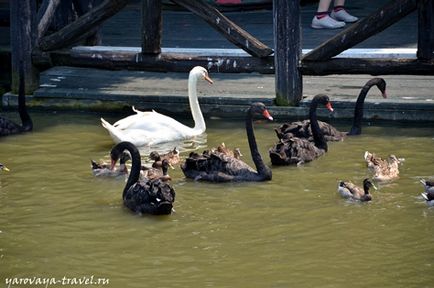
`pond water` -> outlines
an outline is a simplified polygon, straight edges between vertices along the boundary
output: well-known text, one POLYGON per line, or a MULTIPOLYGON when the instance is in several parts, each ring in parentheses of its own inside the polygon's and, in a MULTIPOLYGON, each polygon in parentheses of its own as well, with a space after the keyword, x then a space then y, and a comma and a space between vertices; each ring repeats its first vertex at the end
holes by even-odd
MULTIPOLYGON (((99 123, 100 115, 33 113, 35 128, 33 133, 0 139, 0 161, 8 166, 12 171, 0 174, 0 281, 6 284, 8 280, 35 277, 55 279, 89 277, 109 279, 109 284, 100 287, 347 287, 432 287, 434 263, 434 208, 428 208, 420 196, 423 189, 418 180, 422 177, 434 177, 434 127, 383 125, 365 127, 361 137, 348 138, 343 142, 329 144, 329 152, 318 160, 299 167, 273 167, 273 180, 269 182, 216 184, 198 183, 185 179, 179 167, 170 171, 176 192, 175 211, 172 215, 160 217, 134 215, 122 206, 121 196, 124 181, 94 178, 90 170, 90 159, 107 159, 113 141, 99 123), (405 159, 399 179, 372 192, 373 200, 369 203, 352 203, 340 198, 337 193, 338 180, 352 180, 359 184, 368 173, 362 156, 366 149, 384 157, 391 153, 405 159)), ((189 150, 215 146, 223 142, 229 147, 238 146, 244 154, 243 159, 252 165, 245 134, 243 121, 227 121, 208 119, 207 138, 184 144, 182 156, 186 156, 189 150)), ((277 140, 272 129, 280 123, 255 123, 257 140, 265 160, 270 163, 267 150, 277 140)), ((343 131, 350 127, 347 123, 332 123, 343 131)), ((110 115, 106 119, 112 122, 121 117, 110 115)), ((24 284, 10 287, 35 287, 24 284)))

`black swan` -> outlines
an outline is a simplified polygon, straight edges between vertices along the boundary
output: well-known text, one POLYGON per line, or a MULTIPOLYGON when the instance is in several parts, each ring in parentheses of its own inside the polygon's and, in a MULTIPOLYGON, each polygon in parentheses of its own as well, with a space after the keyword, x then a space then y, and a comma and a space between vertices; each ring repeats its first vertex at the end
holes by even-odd
POLYGON ((123 152, 120 157, 120 161, 119 159, 120 164, 118 168, 114 169, 113 170, 110 164, 103 163, 103 162, 99 163, 93 160, 91 160, 91 166, 92 172, 95 177, 112 177, 116 178, 129 175, 128 174, 128 169, 126 165, 126 162, 132 158, 128 152, 123 152))
MULTIPOLYGON (((354 112, 353 124, 349 132, 343 132, 339 131, 334 127, 326 122, 318 121, 321 130, 324 136, 327 141, 341 141, 346 135, 360 135, 362 130, 361 124, 362 125, 364 102, 368 92, 372 86, 376 85, 381 92, 383 97, 387 99, 386 88, 386 81, 382 78, 373 78, 366 83, 362 88, 357 99, 354 112)), ((312 132, 309 124, 309 120, 302 121, 298 121, 290 123, 285 123, 275 129, 277 135, 279 139, 283 137, 284 134, 291 133, 296 137, 308 139, 312 141, 312 132)))
POLYGON ((328 95, 318 94, 313 99, 310 105, 309 116, 311 129, 313 133, 313 143, 305 138, 299 138, 294 136, 290 133, 285 134, 274 147, 270 148, 269 153, 273 165, 299 165, 314 160, 326 152, 328 148, 327 143, 321 130, 317 119, 316 110, 319 103, 325 105, 328 110, 333 111, 328 95))
POLYGON ((246 129, 249 146, 252 158, 257 170, 256 171, 244 162, 235 158, 216 151, 207 151, 200 155, 194 152, 190 153, 190 155, 181 166, 184 175, 188 178, 199 180, 214 182, 247 181, 266 181, 272 179, 272 172, 270 168, 265 165, 259 152, 256 141, 253 129, 253 116, 260 115, 269 120, 273 119, 263 103, 257 102, 251 105, 247 112, 246 123, 246 129))
POLYGON ((111 149, 112 168, 115 165, 123 151, 127 150, 130 152, 132 160, 132 167, 122 195, 124 205, 132 211, 136 213, 159 215, 166 215, 172 213, 173 204, 175 197, 175 191, 167 182, 158 178, 150 180, 139 181, 141 164, 140 154, 135 145, 129 142, 120 142, 111 149))
POLYGON ((14 134, 19 134, 19 133, 31 131, 33 128, 33 124, 29 114, 28 113, 26 108, 25 97, 24 69, 22 63, 20 63, 19 72, 19 80, 18 103, 18 111, 21 119, 22 125, 17 124, 6 118, 0 117, 0 136, 6 136, 14 134))
POLYGON ((363 182, 363 189, 349 181, 340 181, 339 185, 338 186, 338 192, 342 197, 346 199, 357 200, 364 202, 371 201, 372 197, 370 193, 369 194, 369 189, 372 188, 377 189, 373 183, 367 178, 365 178, 363 182))
POLYGON ((0 171, 6 171, 6 172, 10 171, 4 164, 0 163, 0 171))

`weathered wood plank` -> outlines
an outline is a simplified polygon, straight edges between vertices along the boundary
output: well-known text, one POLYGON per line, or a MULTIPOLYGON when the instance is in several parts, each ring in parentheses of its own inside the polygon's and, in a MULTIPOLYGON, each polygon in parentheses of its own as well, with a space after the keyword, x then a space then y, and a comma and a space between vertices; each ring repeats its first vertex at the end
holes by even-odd
POLYGON ((12 90, 17 92, 19 83, 19 71, 21 64, 24 68, 25 74, 24 74, 26 94, 31 94, 38 86, 38 72, 32 64, 31 54, 36 42, 36 2, 31 0, 24 0, 20 1, 10 1, 10 26, 11 48, 12 53, 11 57, 12 67, 12 90))
POLYGON ((188 72, 195 66, 199 65, 207 68, 210 72, 237 73, 244 73, 257 72, 267 74, 274 73, 274 57, 259 58, 250 56, 244 57, 231 57, 207 55, 203 56, 199 56, 184 54, 163 53, 158 55, 129 52, 101 52, 65 51, 51 51, 53 52, 34 53, 33 61, 38 67, 45 68, 56 66, 93 67, 112 70, 133 70, 175 72, 188 72))
POLYGON ((301 61, 301 70, 304 75, 316 75, 347 74, 359 74, 382 75, 434 75, 434 60, 428 61, 420 61, 416 59, 380 59, 335 58, 324 61, 301 61))
POLYGON ((434 4, 432 0, 418 0, 418 44, 417 57, 420 59, 426 59, 428 60, 433 59, 434 47, 434 4))
POLYGON ((39 39, 45 35, 49 28, 53 20, 54 16, 54 14, 61 1, 59 0, 44 0, 41 6, 38 11, 37 21, 38 23, 37 34, 38 32, 38 39, 39 39))
POLYGON ((68 25, 56 32, 40 39, 39 44, 41 50, 46 51, 66 47, 81 39, 86 38, 95 33, 95 31, 101 23, 115 14, 123 8, 128 2, 128 0, 105 0, 105 1, 90 11, 80 17, 74 22, 68 25))
POLYGON ((171 1, 189 10, 203 19, 213 28, 223 35, 227 39, 234 44, 247 52, 251 55, 257 57, 265 57, 272 54, 273 50, 254 37, 230 20, 220 12, 216 8, 202 0, 191 1, 187 0, 173 0, 171 1))
POLYGON ((142 53, 151 54, 157 54, 161 53, 161 44, 162 22, 162 5, 161 0, 142 0, 142 53))
POLYGON ((301 55, 301 44, 300 37, 301 33, 300 8, 299 1, 273 0, 273 22, 275 49, 274 59, 275 67, 276 103, 279 105, 296 105, 302 98, 302 76, 299 70, 299 63, 301 55))
POLYGON ((417 8, 417 0, 392 0, 371 15, 355 23, 332 38, 326 41, 309 53, 303 57, 303 60, 317 61, 322 60, 326 60, 357 44, 382 31, 405 16, 409 14, 417 8))

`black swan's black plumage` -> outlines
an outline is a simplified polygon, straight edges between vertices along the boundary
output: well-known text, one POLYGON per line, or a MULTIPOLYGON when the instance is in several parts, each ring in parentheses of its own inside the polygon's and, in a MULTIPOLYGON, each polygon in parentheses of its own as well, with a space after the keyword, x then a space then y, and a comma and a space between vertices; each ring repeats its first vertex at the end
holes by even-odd
POLYGON ((271 169, 265 165, 259 152, 253 130, 253 116, 260 115, 265 118, 272 120, 271 116, 263 103, 257 102, 252 104, 247 113, 246 120, 246 131, 252 158, 256 167, 256 171, 243 161, 217 151, 206 151, 201 155, 194 152, 190 153, 190 155, 185 161, 181 167, 184 174, 187 178, 212 182, 261 181, 271 180, 272 176, 271 169))
POLYGON ((33 124, 29 114, 28 113, 26 108, 25 97, 24 71, 22 62, 19 68, 19 80, 18 103, 18 109, 22 124, 22 125, 15 123, 10 120, 0 116, 0 136, 6 136, 31 131, 33 128, 33 124))
POLYGON ((175 192, 169 183, 159 178, 153 179, 146 179, 143 181, 139 181, 141 166, 141 161, 140 154, 135 145, 129 142, 120 142, 112 148, 111 155, 112 163, 116 163, 123 151, 127 150, 131 153, 132 165, 128 179, 123 192, 123 204, 132 211, 136 213, 159 215, 166 215, 171 213, 175 199, 175 192))
MULTIPOLYGON (((356 101, 356 103, 354 111, 353 124, 349 132, 343 132, 339 131, 334 127, 326 122, 318 121, 319 126, 327 141, 341 141, 347 135, 360 135, 362 130, 362 124, 364 104, 365 99, 370 88, 376 85, 381 92, 383 97, 387 98, 386 89, 386 81, 382 78, 372 78, 363 86, 356 101)), ((294 137, 309 139, 311 142, 313 139, 312 132, 310 128, 310 120, 303 120, 290 123, 285 123, 275 129, 277 136, 279 139, 283 138, 285 134, 291 133, 294 137)))
POLYGON ((318 103, 325 105, 330 110, 332 110, 331 104, 327 95, 321 94, 317 94, 313 99, 310 105, 310 109, 309 113, 311 129, 313 133, 313 143, 305 138, 299 138, 294 136, 290 133, 285 134, 274 147, 270 148, 269 153, 271 161, 273 165, 297 165, 314 160, 323 154, 328 150, 327 142, 319 126, 316 114, 318 103))

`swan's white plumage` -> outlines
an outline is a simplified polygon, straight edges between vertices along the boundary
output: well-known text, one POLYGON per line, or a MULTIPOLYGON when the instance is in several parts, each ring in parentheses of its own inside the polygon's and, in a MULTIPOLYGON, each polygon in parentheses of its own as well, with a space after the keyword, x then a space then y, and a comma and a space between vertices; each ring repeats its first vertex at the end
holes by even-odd
POLYGON ((112 125, 101 117, 102 126, 107 129, 115 143, 126 141, 130 142, 137 146, 150 145, 184 139, 192 138, 205 132, 206 127, 198 101, 196 89, 198 79, 202 78, 212 83, 205 68, 198 66, 190 71, 188 82, 188 93, 190 106, 195 124, 193 128, 187 126, 170 117, 154 111, 141 111, 133 107, 135 114, 119 120, 112 125))

